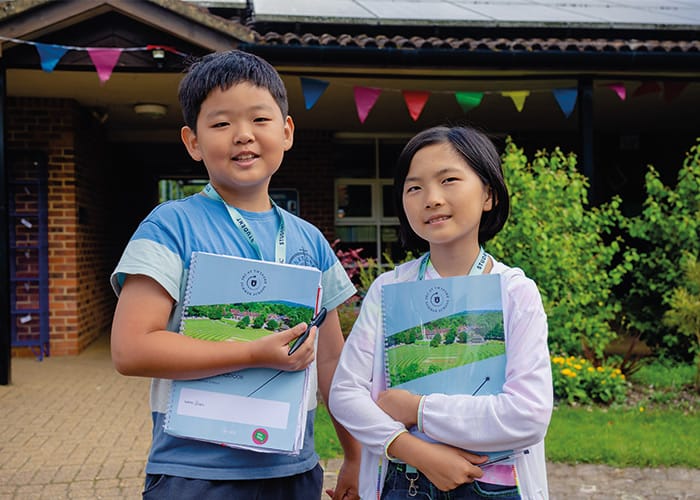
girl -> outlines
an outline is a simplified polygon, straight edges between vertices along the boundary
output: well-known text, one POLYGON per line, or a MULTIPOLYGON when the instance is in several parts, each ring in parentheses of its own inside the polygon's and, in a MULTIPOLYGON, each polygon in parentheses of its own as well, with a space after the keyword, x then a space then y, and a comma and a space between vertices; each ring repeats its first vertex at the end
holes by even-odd
POLYGON ((360 479, 361 499, 449 499, 494 498, 503 499, 548 499, 544 442, 553 404, 551 371, 547 340, 547 323, 538 288, 520 269, 511 268, 484 253, 481 247, 501 230, 509 213, 509 200, 496 147, 484 134, 470 127, 436 127, 421 132, 408 142, 398 159, 394 188, 402 244, 409 250, 428 251, 421 258, 404 263, 378 277, 368 290, 359 316, 347 340, 333 380, 329 408, 337 420, 363 445, 360 479), (401 389, 387 389, 383 361, 384 340, 382 331, 381 286, 402 281, 448 277, 482 272, 500 274, 506 347, 506 373, 502 393, 484 396, 432 394, 420 396, 401 389), (488 457, 471 454, 465 450, 529 450, 515 457, 514 464, 479 467, 488 457), (431 441, 415 436, 418 430, 431 441))

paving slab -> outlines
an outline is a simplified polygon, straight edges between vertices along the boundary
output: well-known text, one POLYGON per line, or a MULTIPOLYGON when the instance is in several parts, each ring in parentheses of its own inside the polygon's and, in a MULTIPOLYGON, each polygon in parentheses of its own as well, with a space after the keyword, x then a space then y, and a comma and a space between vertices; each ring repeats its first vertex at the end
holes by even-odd
MULTIPOLYGON (((12 358, 12 384, 0 387, 0 500, 67 499, 137 499, 141 497, 145 462, 151 439, 151 422, 148 401, 149 379, 121 376, 113 369, 110 358, 108 337, 103 337, 77 356, 49 357, 40 362, 30 358, 12 358)), ((677 468, 614 468, 602 465, 570 465, 549 463, 548 471, 551 500, 627 500, 650 499, 661 500, 700 499, 700 470, 677 468)), ((341 459, 323 460, 325 488, 334 486, 341 459)))

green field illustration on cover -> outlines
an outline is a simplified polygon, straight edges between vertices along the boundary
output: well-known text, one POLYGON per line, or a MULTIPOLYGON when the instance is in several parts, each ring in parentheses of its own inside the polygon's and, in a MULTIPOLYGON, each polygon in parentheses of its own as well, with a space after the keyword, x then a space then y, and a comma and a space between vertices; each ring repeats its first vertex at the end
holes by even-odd
POLYGON ((188 336, 200 339, 214 341, 252 341, 274 332, 285 330, 302 322, 310 322, 313 312, 312 307, 286 302, 276 301, 274 302, 254 302, 189 306, 185 308, 182 324, 182 332, 188 336))
POLYGON ((444 317, 395 333, 385 339, 389 387, 396 387, 409 383, 407 387, 416 388, 409 382, 426 377, 433 378, 442 374, 451 378, 460 378, 468 373, 466 364, 482 368, 490 363, 486 360, 505 355, 503 316, 501 310, 471 311, 458 313, 444 317), (441 373, 452 369, 460 369, 448 374, 441 373))

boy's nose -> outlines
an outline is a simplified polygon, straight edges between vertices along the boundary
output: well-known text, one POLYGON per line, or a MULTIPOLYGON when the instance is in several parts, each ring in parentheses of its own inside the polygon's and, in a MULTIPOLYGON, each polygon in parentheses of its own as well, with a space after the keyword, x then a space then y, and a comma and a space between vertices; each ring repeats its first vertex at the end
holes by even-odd
POLYGON ((253 134, 247 128, 243 128, 238 130, 234 138, 236 144, 247 144, 253 140, 253 134))

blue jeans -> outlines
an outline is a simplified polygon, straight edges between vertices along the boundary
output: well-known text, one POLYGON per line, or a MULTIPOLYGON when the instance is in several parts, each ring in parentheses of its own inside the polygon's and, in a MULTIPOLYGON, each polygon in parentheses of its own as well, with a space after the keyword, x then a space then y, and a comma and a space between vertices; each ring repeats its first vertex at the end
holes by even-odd
POLYGON ((143 500, 317 500, 321 498, 321 492, 323 485, 323 470, 318 463, 315 468, 307 472, 287 477, 247 480, 210 480, 194 479, 172 476, 147 474, 143 496, 143 500))
POLYGON ((415 500, 482 500, 486 499, 503 500, 520 500, 521 498, 517 487, 497 485, 475 481, 471 483, 465 483, 454 489, 446 492, 438 489, 420 472, 403 464, 389 462, 387 474, 384 484, 381 500, 400 500, 404 499, 415 500))

